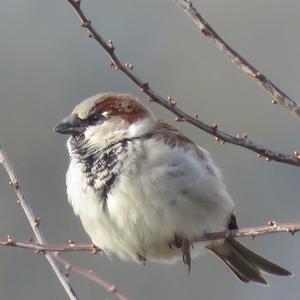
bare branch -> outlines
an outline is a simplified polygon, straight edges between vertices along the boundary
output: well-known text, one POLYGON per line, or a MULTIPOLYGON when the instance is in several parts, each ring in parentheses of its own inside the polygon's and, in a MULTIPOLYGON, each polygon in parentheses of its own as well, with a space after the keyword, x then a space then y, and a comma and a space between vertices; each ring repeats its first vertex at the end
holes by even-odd
MULTIPOLYGON (((7 158, 0 144, 0 160, 9 177, 10 181, 10 185, 14 188, 18 198, 19 203, 21 206, 24 212, 39 243, 44 244, 48 244, 44 236, 39 227, 40 218, 36 217, 33 212, 22 190, 19 182, 14 172, 11 164, 7 158)), ((61 271, 54 260, 53 256, 49 253, 45 253, 46 258, 60 282, 70 299, 75 300, 79 299, 75 293, 73 289, 68 280, 61 271)))
POLYGON ((252 65, 247 61, 236 51, 227 44, 208 23, 194 6, 191 0, 175 0, 178 6, 183 9, 186 14, 191 18, 196 25, 200 31, 202 33, 215 44, 215 45, 224 55, 228 57, 231 62, 239 67, 243 71, 253 79, 255 80, 258 85, 264 89, 271 95, 273 99, 272 104, 279 104, 286 108, 292 112, 298 117, 300 117, 300 106, 293 100, 282 91, 272 82, 264 75, 260 72, 252 65))
POLYGON ((118 291, 116 285, 108 283, 107 281, 89 270, 84 270, 75 265, 70 263, 67 259, 59 255, 59 252, 82 252, 87 251, 95 254, 102 250, 100 249, 93 244, 75 244, 72 240, 67 244, 41 244, 36 242, 30 241, 15 241, 9 235, 6 241, 0 241, 1 246, 13 247, 25 249, 29 249, 33 250, 38 254, 40 253, 45 254, 45 252, 56 252, 52 255, 62 264, 63 264, 67 272, 72 271, 98 284, 106 290, 106 291, 115 295, 117 299, 122 300, 129 300, 125 296, 118 291))
POLYGON ((74 272, 102 286, 107 292, 112 293, 120 300, 129 300, 125 296, 118 291, 115 285, 111 285, 98 275, 93 274, 78 267, 73 264, 71 264, 64 258, 58 254, 58 251, 62 252, 83 251, 88 251, 95 254, 102 250, 93 244, 76 244, 70 240, 68 244, 48 244, 44 236, 39 227, 41 219, 35 216, 21 188, 20 184, 6 155, 0 145, 0 164, 2 164, 8 175, 10 180, 10 184, 15 190, 18 197, 18 202, 23 209, 38 242, 30 241, 14 241, 11 236, 8 236, 6 241, 0 241, 0 246, 15 247, 35 250, 36 253, 40 253, 45 255, 49 263, 65 289, 70 299, 75 300, 79 299, 76 295, 71 286, 69 280, 56 264, 53 257, 66 267, 70 268, 74 272), (48 252, 56 252, 52 254, 48 252))
POLYGON ((2 246, 15 247, 19 248, 35 250, 36 253, 40 253, 44 254, 46 252, 64 252, 87 251, 92 253, 95 254, 101 251, 102 250, 93 244, 59 244, 42 244, 37 242, 29 241, 19 241, 13 240, 11 236, 9 235, 6 241, 0 241, 0 245, 2 246))
POLYGON ((300 156, 279 153, 266 148, 252 141, 245 136, 234 136, 226 133, 218 129, 218 127, 214 125, 210 126, 196 118, 186 113, 177 107, 175 102, 165 99, 158 94, 150 87, 149 83, 142 80, 132 72, 133 65, 129 64, 123 64, 115 52, 115 48, 111 40, 105 41, 103 37, 97 33, 92 24, 87 18, 81 9, 78 1, 72 0, 67 0, 75 10, 81 21, 81 26, 86 29, 89 37, 95 39, 107 53, 112 61, 111 65, 113 68, 122 72, 139 87, 142 92, 149 96, 150 100, 162 106, 176 115, 177 115, 177 121, 185 121, 206 132, 214 136, 216 140, 222 143, 226 142, 232 144, 245 148, 257 153, 268 161, 275 161, 296 166, 300 166, 300 156))
POLYGON ((218 240, 230 237, 236 237, 234 238, 243 237, 249 237, 253 239, 254 237, 271 234, 276 233, 288 233, 292 235, 300 231, 300 223, 278 223, 278 224, 274 221, 269 221, 267 225, 258 227, 248 228, 242 228, 237 230, 233 230, 220 232, 211 233, 207 233, 203 236, 196 237, 193 242, 203 241, 218 240))
POLYGON ((67 271, 73 271, 73 272, 78 274, 85 278, 94 282, 102 287, 109 293, 110 293, 114 294, 117 299, 122 300, 129 300, 126 296, 119 292, 115 284, 111 284, 109 283, 91 270, 83 270, 75 265, 71 263, 67 260, 59 255, 56 255, 56 259, 61 263, 63 264, 67 271))
MULTIPOLYGON (((206 233, 194 238, 192 242, 196 242, 217 240, 221 240, 230 237, 238 238, 243 237, 248 237, 253 238, 259 236, 277 233, 288 233, 292 235, 300 231, 300 223, 278 223, 278 224, 274 221, 269 221, 267 225, 263 226, 247 228, 241 228, 237 230, 230 230, 219 232, 206 233)), ((102 250, 91 244, 42 244, 34 242, 15 241, 10 237, 5 241, 0 241, 0 245, 3 246, 30 249, 34 250, 38 253, 51 252, 55 252, 59 251, 61 252, 88 251, 94 253, 102 250)))

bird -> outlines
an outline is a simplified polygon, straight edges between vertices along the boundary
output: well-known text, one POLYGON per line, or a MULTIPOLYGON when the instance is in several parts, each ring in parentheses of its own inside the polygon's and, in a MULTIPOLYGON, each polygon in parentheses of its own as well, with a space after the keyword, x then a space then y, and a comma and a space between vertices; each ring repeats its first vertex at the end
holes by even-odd
POLYGON ((263 284, 268 284, 262 273, 284 276, 292 276, 291 272, 269 261, 250 250, 230 236, 222 240, 194 242, 195 238, 211 232, 218 232, 238 229, 234 202, 227 190, 220 170, 213 160, 209 152, 196 144, 174 127, 160 120, 132 94, 107 92, 95 95, 79 103, 68 117, 59 122, 54 129, 57 133, 69 135, 67 145, 70 161, 66 177, 66 194, 75 214, 79 217, 84 228, 94 244, 110 256, 114 254, 121 259, 139 262, 153 261, 170 263, 182 260, 190 272, 192 258, 208 251, 213 253, 231 269, 238 279, 245 283, 252 282, 263 284))

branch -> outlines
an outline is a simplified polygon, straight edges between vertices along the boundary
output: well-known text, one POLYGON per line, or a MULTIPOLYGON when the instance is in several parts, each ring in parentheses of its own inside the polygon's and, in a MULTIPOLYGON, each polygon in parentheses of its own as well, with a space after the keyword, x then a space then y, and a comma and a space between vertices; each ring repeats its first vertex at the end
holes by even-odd
POLYGON ((69 282, 69 280, 56 264, 53 257, 61 263, 66 268, 102 286, 107 292, 112 293, 120 300, 129 300, 125 296, 118 291, 115 285, 111 285, 98 275, 93 274, 88 271, 85 271, 73 264, 71 264, 64 258, 58 254, 58 251, 62 252, 81 251, 89 251, 95 254, 102 250, 93 244, 76 244, 70 240, 68 244, 48 244, 39 227, 40 222, 40 218, 35 216, 22 190, 18 180, 9 161, 0 144, 0 164, 2 164, 8 175, 10 180, 10 184, 16 191, 18 198, 18 202, 23 209, 38 242, 30 241, 14 241, 9 234, 6 241, 0 241, 0 245, 4 246, 35 250, 36 253, 41 253, 45 255, 49 263, 65 289, 70 299, 74 300, 78 299, 69 282), (56 252, 52 254, 48 252, 56 252))
POLYGON ((255 80, 258 85, 264 89, 271 95, 273 99, 272 103, 281 105, 292 112, 298 117, 300 117, 300 106, 293 100, 282 91, 272 82, 252 65, 247 61, 237 52, 227 44, 207 22, 201 15, 197 9, 194 6, 191 0, 175 0, 176 4, 183 9, 186 14, 191 18, 196 25, 200 31, 202 33, 215 44, 215 45, 231 62, 239 67, 243 71, 253 79, 255 80))
MULTIPOLYGON (((40 218, 36 217, 33 212, 21 188, 18 180, 14 172, 11 164, 7 158, 0 144, 0 164, 2 164, 8 175, 10 180, 10 185, 14 188, 18 198, 18 201, 22 208, 24 212, 39 243, 44 244, 48 244, 44 236, 39 227, 40 218)), ((68 280, 61 271, 57 265, 53 257, 50 253, 45 253, 45 257, 55 273, 64 289, 71 300, 77 300, 78 298, 68 280)))
POLYGON ((122 300, 129 300, 125 296, 118 291, 116 285, 109 283, 98 275, 91 272, 91 270, 83 270, 75 265, 70 263, 67 259, 59 255, 59 252, 72 252, 76 251, 79 252, 88 251, 95 254, 102 250, 100 249, 93 244, 76 244, 72 241, 69 241, 69 244, 42 244, 31 241, 17 241, 13 240, 9 235, 6 241, 0 241, 0 246, 14 247, 18 248, 35 250, 35 253, 39 254, 40 253, 45 254, 45 252, 55 252, 54 255, 55 259, 63 265, 67 271, 72 271, 96 283, 105 289, 109 293, 113 293, 117 299, 122 300))
POLYGON ((75 265, 70 263, 69 261, 59 255, 56 255, 56 259, 62 264, 63 264, 67 271, 72 271, 75 273, 80 275, 85 278, 94 282, 102 287, 109 293, 110 293, 114 294, 117 299, 122 300, 128 300, 128 298, 118 291, 116 285, 112 284, 109 283, 102 278, 98 275, 97 275, 91 270, 83 270, 75 265))
POLYGON ((75 244, 74 242, 67 244, 43 244, 38 242, 30 241, 17 241, 12 239, 10 235, 9 234, 7 240, 3 241, 0 241, 0 245, 3 246, 13 247, 27 249, 35 250, 36 254, 40 253, 51 252, 66 252, 87 251, 92 253, 95 254, 101 251, 102 250, 93 244, 75 244))
POLYGON ((150 86, 148 82, 143 81, 132 72, 133 66, 132 64, 122 63, 115 52, 115 48, 111 40, 105 41, 103 37, 97 33, 92 24, 87 18, 80 7, 80 2, 73 0, 67 0, 75 10, 81 21, 81 27, 85 28, 89 37, 95 39, 106 52, 112 61, 111 65, 114 69, 119 70, 125 74, 134 84, 138 86, 142 92, 149 96, 150 100, 162 106, 176 115, 177 115, 176 121, 185 121, 206 132, 214 136, 216 140, 222 143, 226 142, 232 144, 245 148, 257 153, 260 157, 264 157, 268 161, 273 160, 279 162, 296 166, 300 166, 300 154, 295 150, 294 155, 290 155, 276 152, 266 148, 248 139, 246 135, 240 135, 234 136, 226 133, 218 129, 217 125, 213 125, 211 126, 186 113, 177 107, 175 101, 170 97, 166 99, 157 94, 150 86))
MULTIPOLYGON (((230 237, 237 238, 244 237, 248 237, 253 238, 259 236, 272 234, 277 233, 288 233, 292 235, 300 231, 300 223, 278 223, 278 224, 274 221, 269 221, 267 225, 263 226, 247 228, 243 228, 236 230, 229 230, 218 232, 206 233, 194 238, 192 242, 210 241, 217 240, 221 240, 230 237)), ((0 246, 14 247, 35 250, 37 253, 54 252, 60 251, 61 252, 88 251, 94 253, 102 250, 91 244, 76 244, 72 242, 72 244, 42 244, 34 242, 30 242, 18 241, 12 240, 10 236, 6 241, 0 241, 0 246)))
POLYGON ((224 232, 207 233, 203 236, 196 237, 193 242, 203 241, 218 240, 230 237, 238 238, 239 237, 249 237, 253 239, 254 237, 265 235, 277 233, 288 233, 292 235, 300 231, 300 223, 278 223, 278 224, 274 221, 269 221, 267 225, 258 227, 248 228, 242 228, 237 230, 223 231, 224 232))

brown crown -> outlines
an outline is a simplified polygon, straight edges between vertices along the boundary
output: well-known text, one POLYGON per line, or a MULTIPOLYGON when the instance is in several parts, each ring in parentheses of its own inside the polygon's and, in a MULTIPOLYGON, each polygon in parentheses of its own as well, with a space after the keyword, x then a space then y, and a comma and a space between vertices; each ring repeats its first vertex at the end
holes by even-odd
POLYGON ((108 96, 107 98, 95 105, 95 109, 97 112, 102 113, 106 112, 108 118, 110 117, 117 116, 123 119, 131 124, 139 120, 150 116, 150 113, 146 107, 145 107, 134 99, 127 96, 117 97, 119 96, 108 96))

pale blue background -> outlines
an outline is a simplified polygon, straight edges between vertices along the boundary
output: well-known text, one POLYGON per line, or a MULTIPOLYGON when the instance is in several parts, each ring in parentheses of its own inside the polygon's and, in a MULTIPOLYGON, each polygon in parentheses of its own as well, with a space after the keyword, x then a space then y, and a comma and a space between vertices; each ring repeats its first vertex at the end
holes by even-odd
MULTIPOLYGON (((64 242, 70 239, 83 242, 90 241, 65 200, 64 175, 68 164, 64 137, 52 133, 53 126, 71 111, 72 107, 82 99, 101 91, 133 92, 140 97, 162 118, 172 123, 175 117, 155 104, 149 104, 128 79, 108 67, 109 61, 103 51, 94 41, 87 38, 80 27, 77 17, 65 0, 11 0, 1 2, 0 18, 0 139, 13 163, 34 210, 42 219, 42 229, 50 242, 64 242)), ((209 123, 218 122, 222 129, 232 133, 247 132, 249 137, 276 150, 289 153, 300 147, 299 135, 300 121, 282 108, 271 105, 271 98, 225 58, 214 46, 198 33, 190 19, 169 0, 140 1, 136 0, 108 1, 86 0, 81 4, 98 31, 106 38, 112 38, 122 59, 136 65, 135 71, 163 96, 173 95, 181 108, 189 112, 197 112, 202 120, 209 123)), ((155 264, 139 265, 84 253, 68 254, 70 259, 86 269, 92 268, 108 280, 115 283, 132 300, 228 299, 261 300, 298 299, 300 292, 300 236, 276 235, 244 241, 250 247, 285 266, 296 274, 292 279, 269 277, 270 287, 242 284, 211 254, 193 261, 192 272, 187 276, 186 268, 181 264, 168 266, 155 264)), ((214 27, 225 39, 300 104, 300 66, 299 62, 300 44, 300 1, 260 0, 245 1, 233 0, 199 0, 194 3, 214 27)), ((175 124, 186 134, 211 152, 223 170, 228 189, 236 201, 240 226, 263 225, 270 219, 286 222, 300 220, 300 168, 257 159, 255 153, 229 145, 219 145, 208 135, 186 124, 175 124)), ((43 257, 25 250, 0 248, 0 283, 1 299, 68 299, 43 257)), ((9 232, 15 239, 28 239, 32 234, 22 212, 15 203, 16 196, 7 183, 6 177, 1 169, 0 178, 0 238, 4 239, 9 232)), ((115 299, 98 286, 74 275, 72 282, 81 299, 115 299)))

